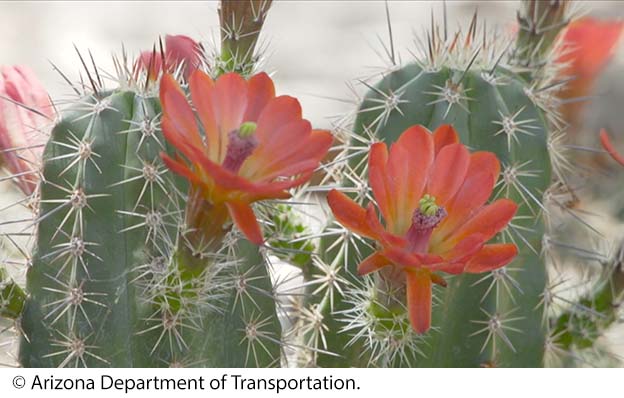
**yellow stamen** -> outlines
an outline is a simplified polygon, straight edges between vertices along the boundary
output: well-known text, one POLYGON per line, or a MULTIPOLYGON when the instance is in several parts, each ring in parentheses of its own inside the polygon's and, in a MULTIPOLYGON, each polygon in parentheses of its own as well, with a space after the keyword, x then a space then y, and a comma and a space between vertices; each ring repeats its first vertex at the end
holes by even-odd
POLYGON ((423 215, 430 216, 434 216, 440 207, 436 203, 436 197, 426 194, 419 200, 419 207, 420 211, 423 215))
POLYGON ((245 122, 240 125, 238 132, 239 137, 243 138, 247 138, 253 135, 255 132, 257 128, 257 124, 254 122, 245 122))

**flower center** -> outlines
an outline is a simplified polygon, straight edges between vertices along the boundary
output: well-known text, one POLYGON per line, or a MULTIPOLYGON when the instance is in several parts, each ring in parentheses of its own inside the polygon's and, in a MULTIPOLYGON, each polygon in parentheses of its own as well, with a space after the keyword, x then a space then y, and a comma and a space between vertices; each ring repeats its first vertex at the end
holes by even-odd
POLYGON ((446 210, 442 207, 437 205, 434 197, 426 193, 419 201, 419 208, 416 209, 412 217, 412 223, 406 235, 410 250, 414 252, 422 253, 426 252, 433 229, 436 227, 447 214, 446 210))
POLYGON ((251 154, 258 145, 258 141, 254 134, 257 127, 256 123, 252 122, 243 122, 238 129, 231 131, 228 135, 229 141, 226 152, 226 155, 222 165, 226 169, 235 173, 238 172, 243 163, 251 154))

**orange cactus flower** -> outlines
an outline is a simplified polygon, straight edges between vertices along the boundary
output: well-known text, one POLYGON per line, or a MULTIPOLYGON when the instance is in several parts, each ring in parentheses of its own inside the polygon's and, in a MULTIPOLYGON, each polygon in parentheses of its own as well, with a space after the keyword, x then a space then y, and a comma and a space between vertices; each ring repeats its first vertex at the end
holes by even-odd
POLYGON ((328 196, 328 202, 337 221, 353 232, 378 242, 378 250, 359 264, 358 273, 365 274, 388 267, 392 270, 401 270, 405 278, 409 316, 413 329, 420 334, 430 329, 431 315, 432 283, 447 285, 439 273, 455 274, 488 272, 508 264, 518 253, 515 244, 490 244, 486 243, 507 225, 517 211, 517 205, 509 199, 500 199, 487 204, 501 168, 495 154, 488 152, 470 153, 460 142, 454 129, 448 125, 442 125, 433 133, 420 125, 405 130, 389 151, 385 143, 376 143, 371 148, 368 161, 370 186, 385 225, 380 222, 373 204, 369 203, 365 210, 343 193, 333 189, 328 196))
POLYGON ((208 238, 215 237, 230 218, 249 240, 256 244, 262 244, 263 236, 251 207, 252 202, 273 198, 289 198, 287 190, 307 181, 328 151, 333 137, 328 131, 312 129, 310 122, 302 118, 301 108, 297 99, 289 96, 275 96, 274 84, 267 74, 260 73, 247 80, 235 73, 224 74, 215 81, 202 71, 194 71, 189 78, 190 96, 200 124, 183 91, 171 75, 164 75, 160 88, 160 97, 163 109, 162 128, 165 138, 187 158, 188 162, 162 154, 164 161, 171 170, 187 178, 191 184, 191 193, 187 209, 187 220, 205 233, 208 238))
MULTIPOLYGON (((610 60, 613 54, 624 27, 624 23, 620 21, 603 21, 589 17, 585 17, 571 23, 563 33, 562 44, 559 50, 560 54, 558 61, 566 66, 561 73, 573 79, 566 86, 561 98, 570 99, 586 97, 589 93, 596 78, 610 60)), ((583 104, 579 102, 572 102, 567 104, 562 108, 567 121, 574 122, 583 104)))

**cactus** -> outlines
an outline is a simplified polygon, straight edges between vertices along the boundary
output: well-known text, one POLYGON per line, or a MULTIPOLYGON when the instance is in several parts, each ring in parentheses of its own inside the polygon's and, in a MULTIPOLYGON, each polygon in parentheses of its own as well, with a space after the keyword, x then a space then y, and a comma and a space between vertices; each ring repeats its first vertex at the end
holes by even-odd
POLYGON ((422 335, 408 327, 406 301, 387 287, 379 276, 356 276, 354 267, 376 250, 374 243, 333 222, 322 233, 318 273, 309 274, 305 285, 314 285, 332 275, 333 286, 309 296, 299 313, 300 333, 311 348, 301 361, 322 366, 399 366, 450 367, 501 366, 526 367, 583 363, 577 351, 589 348, 597 350, 597 338, 617 320, 615 309, 620 299, 618 260, 582 243, 599 239, 599 233, 569 203, 578 197, 569 182, 576 169, 566 157, 565 124, 558 110, 558 91, 567 82, 554 79, 559 68, 552 55, 558 34, 572 17, 570 2, 523 1, 519 16, 520 28, 514 47, 500 39, 500 33, 480 29, 475 15, 468 29, 447 35, 447 28, 432 27, 425 40, 417 40, 422 50, 413 63, 397 66, 393 45, 386 47, 392 67, 377 83, 362 82, 367 88, 347 139, 351 144, 342 156, 349 164, 342 169, 343 191, 360 204, 369 203, 367 155, 369 145, 379 140, 391 143, 413 125, 422 125, 432 130, 450 123, 460 135, 460 141, 473 150, 494 152, 503 165, 496 187, 495 198, 508 198, 519 204, 518 212, 505 231, 497 236, 496 241, 516 243, 520 254, 510 265, 483 275, 458 275, 448 279, 448 286, 434 289, 432 331, 422 335), (566 290, 561 287, 561 262, 583 262, 589 267, 602 266, 601 277, 589 283, 590 289, 562 307, 566 290), (572 226, 576 236, 566 236, 572 226))
MULTIPOLYGON (((183 63, 191 54, 166 58, 161 44, 161 52, 144 53, 133 66, 125 55, 114 60, 117 70, 116 89, 107 89, 95 62, 90 70, 78 52, 90 86, 82 91, 71 85, 81 97, 61 113, 44 150, 40 189, 33 196, 36 209, 34 247, 28 261, 26 294, 2 273, 2 316, 17 319, 21 336, 19 359, 21 365, 38 367, 71 366, 157 367, 166 366, 275 366, 280 364, 281 332, 266 251, 240 237, 238 231, 222 219, 210 220, 220 232, 210 246, 199 247, 188 237, 199 236, 185 207, 193 192, 185 179, 170 172, 162 160, 164 153, 174 158, 176 150, 161 130, 162 103, 157 94, 161 73, 176 73, 182 82, 199 66, 194 60, 191 71, 183 63)), ((226 63, 213 67, 216 74, 228 72, 226 63)), ((249 65, 245 70, 250 71, 253 58, 249 57, 235 65, 249 65)), ((259 31, 247 33, 246 39, 256 41, 259 31)), ((168 37, 167 46, 180 37, 168 37)), ((228 41, 227 51, 237 46, 228 41)))
POLYGON ((557 81, 558 65, 553 54, 560 33, 572 17, 570 2, 525 0, 518 16, 519 28, 514 45, 479 25, 476 14, 468 28, 449 35, 447 27, 432 26, 415 61, 399 66, 392 42, 388 50, 392 69, 368 81, 351 126, 339 125, 333 154, 310 183, 311 176, 330 147, 330 133, 311 129, 295 99, 276 95, 269 75, 258 73, 257 39, 272 1, 222 2, 220 7, 221 49, 211 54, 185 36, 167 36, 167 49, 143 53, 134 65, 124 56, 114 61, 118 74, 112 89, 106 89, 102 71, 80 58, 88 83, 73 87, 80 97, 60 112, 43 153, 40 183, 28 200, 34 219, 9 221, 26 227, 14 237, 32 234, 32 243, 9 239, 25 256, 28 264, 25 289, 0 268, 0 316, 8 320, 20 336, 19 363, 23 366, 135 367, 190 366, 228 367, 297 365, 302 366, 375 367, 578 366, 601 349, 598 337, 618 320, 617 306, 623 295, 621 247, 605 255, 590 243, 604 238, 575 207, 582 195, 575 189, 576 169, 567 157, 566 126, 558 96, 566 81, 557 81), (319 232, 300 217, 328 192, 325 223, 319 232), (490 197, 463 207, 453 195, 472 183, 490 197), (277 258, 298 268, 297 275, 276 272, 270 265, 277 258), (460 214, 463 218, 488 211, 480 223, 444 224, 460 214), (580 270, 584 290, 572 291, 566 276, 580 270), (449 236, 467 227, 466 238, 448 244, 449 236))
POLYGON ((179 266, 175 257, 184 223, 182 218, 185 184, 166 171, 159 154, 163 149, 170 152, 160 130, 158 116, 161 112, 158 98, 131 91, 119 90, 104 92, 95 87, 94 92, 64 113, 54 129, 45 151, 36 248, 28 274, 27 290, 30 294, 22 318, 23 338, 20 351, 20 362, 26 366, 160 366, 180 363, 242 366, 246 357, 252 365, 269 365, 279 358, 279 345, 259 339, 249 343, 251 347, 260 342, 267 352, 258 352, 258 359, 243 354, 233 355, 240 340, 245 338, 245 325, 233 320, 226 326, 221 318, 240 316, 240 308, 248 308, 249 323, 268 318, 264 325, 267 334, 280 335, 266 270, 262 267, 262 257, 256 248, 226 247, 223 252, 217 251, 203 261, 201 272, 191 275, 179 266), (255 281, 249 285, 268 294, 253 303, 242 295, 235 304, 235 286, 237 274, 247 275, 255 281), (229 333, 219 329, 218 334, 227 341, 208 345, 206 339, 218 318, 229 333), (214 350, 228 347, 235 361, 214 350), (238 254, 238 250, 247 250, 247 255, 238 254))

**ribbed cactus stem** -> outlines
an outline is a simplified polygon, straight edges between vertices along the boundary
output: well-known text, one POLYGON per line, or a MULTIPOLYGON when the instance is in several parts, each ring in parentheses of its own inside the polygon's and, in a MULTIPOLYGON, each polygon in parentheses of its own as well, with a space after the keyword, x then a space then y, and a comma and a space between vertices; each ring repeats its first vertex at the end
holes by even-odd
POLYGON ((523 0, 522 5, 517 15, 518 27, 518 33, 513 58, 517 65, 525 67, 540 67, 547 63, 550 51, 555 43, 558 35, 570 22, 572 4, 572 0, 523 0))
POLYGON ((247 76, 252 72, 255 61, 255 51, 260 32, 272 2, 272 0, 222 0, 220 5, 219 12, 221 31, 221 41, 220 72, 236 72, 247 76))

